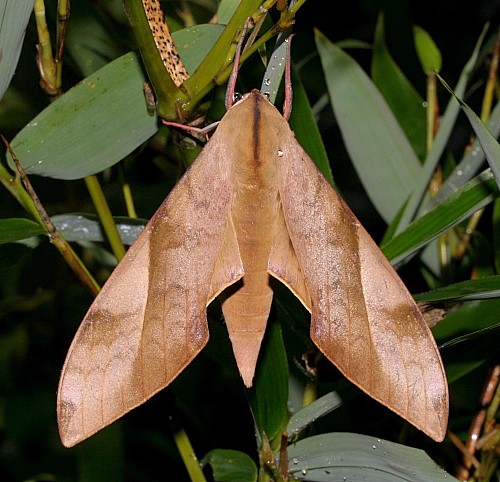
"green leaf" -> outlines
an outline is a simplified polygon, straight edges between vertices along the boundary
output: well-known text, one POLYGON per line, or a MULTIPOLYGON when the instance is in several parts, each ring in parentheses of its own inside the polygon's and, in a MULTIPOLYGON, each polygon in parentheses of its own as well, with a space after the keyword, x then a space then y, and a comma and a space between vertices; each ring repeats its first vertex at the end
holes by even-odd
POLYGON ((262 0, 242 0, 238 5, 229 22, 213 47, 203 60, 191 77, 184 82, 183 87, 194 96, 206 91, 212 87, 214 79, 224 66, 233 41, 238 31, 244 24, 247 18, 257 12, 262 0))
POLYGON ((71 28, 68 28, 65 45, 68 52, 78 68, 83 77, 87 77, 124 53, 123 48, 117 41, 116 37, 112 33, 100 20, 95 7, 91 4, 78 2, 74 2, 71 6, 71 28))
POLYGON ((426 151, 425 140, 426 132, 426 116, 422 98, 408 80, 395 62, 387 49, 384 36, 384 16, 380 15, 376 28, 371 69, 371 75, 374 83, 384 97, 416 153, 419 159, 424 159, 426 151))
POLYGON ((278 437, 280 437, 286 423, 288 415, 287 403, 288 399, 288 366, 280 322, 272 321, 268 323, 265 337, 261 348, 253 387, 247 391, 247 395, 255 421, 260 433, 265 433, 271 442, 278 437))
POLYGON ((34 0, 0 0, 0 50, 1 54, 0 61, 0 99, 2 98, 10 83, 16 69, 22 47, 26 29, 29 19, 33 10, 34 0))
POLYGON ((485 360, 478 360, 471 362, 446 362, 446 371, 447 379, 449 384, 453 383, 463 377, 473 372, 483 365, 485 364, 485 360))
POLYGON ((241 1, 242 0, 220 0, 220 1, 217 13, 217 17, 219 22, 224 25, 228 24, 236 10, 241 1))
POLYGON ((414 26, 413 30, 414 34, 415 48, 425 74, 430 75, 440 72, 442 65, 442 58, 439 50, 429 34, 425 30, 418 26, 414 26))
POLYGON ((498 313, 500 309, 500 299, 487 299, 489 300, 469 301, 464 303, 454 310, 450 311, 444 319, 437 325, 433 329, 433 333, 436 339, 440 342, 445 341, 480 330, 494 326, 498 323, 498 313))
POLYGON ((38 235, 47 233, 38 223, 24 218, 10 218, 8 219, 0 219, 0 243, 9 243, 26 239, 38 235))
POLYGON ((201 462, 204 465, 209 464, 212 468, 215 482, 256 482, 258 473, 256 465, 249 456, 242 452, 234 450, 215 449, 207 453, 201 462))
POLYGON ((415 221, 404 231, 382 246, 383 252, 393 264, 398 264, 422 248, 432 240, 436 238, 441 234, 465 219, 478 210, 486 206, 498 196, 498 189, 490 169, 488 169, 467 184, 434 209, 415 221))
POLYGON ((453 95, 458 102, 461 108, 465 113, 475 133, 493 173, 498 186, 500 186, 500 145, 488 130, 481 120, 470 107, 457 96, 443 79, 439 77, 440 80, 448 91, 453 95))
POLYGON ((388 222, 392 220, 405 200, 413 189, 413 182, 418 177, 420 163, 408 140, 382 96, 358 64, 350 57, 320 33, 316 32, 316 43, 320 56, 332 106, 341 131, 346 148, 367 193, 380 215, 388 222))
MULTIPOLYGON (((429 182, 444 151, 449 142, 449 139, 457 118, 459 110, 458 104, 452 99, 448 104, 444 114, 440 121, 440 127, 434 140, 432 148, 424 161, 423 167, 420 171, 413 191, 406 205, 395 233, 399 233, 405 229, 414 218, 421 204, 422 199, 428 187, 429 182)), ((486 32, 486 28, 480 36, 473 51, 471 56, 462 71, 455 90, 458 95, 463 96, 469 80, 476 66, 477 68, 481 45, 486 32)))
MULTIPOLYGON (((455 338, 447 342, 443 343, 439 348, 443 350, 455 347, 460 344, 467 343, 467 356, 470 356, 471 348, 473 342, 476 342, 480 350, 475 349, 479 353, 478 362, 483 362, 490 358, 494 358, 496 353, 500 352, 500 323, 494 323, 479 329, 474 329, 468 333, 455 338)), ((463 354, 463 345, 459 349, 462 354, 461 362, 465 362, 466 358, 463 354)))
POLYGON ((300 441, 288 448, 289 466, 290 475, 299 480, 319 482, 343 482, 351 480, 386 482, 450 482, 457 481, 432 461, 424 451, 363 435, 347 433, 330 433, 311 437, 300 441))
POLYGON ((194 26, 179 30, 172 34, 175 44, 186 68, 189 73, 194 72, 216 43, 224 30, 224 25, 218 24, 201 24, 194 26))
POLYGON ((500 276, 489 276, 457 283, 428 292, 419 294, 414 296, 416 301, 428 302, 450 300, 474 300, 494 298, 500 298, 500 276))
MULTIPOLYGON (((129 154, 157 131, 157 118, 148 114, 143 91, 144 78, 140 64, 134 53, 128 53, 97 71, 55 101, 30 122, 11 142, 11 146, 28 174, 35 174, 61 179, 78 179, 101 171, 115 164, 129 154)), ((14 166, 9 154, 7 154, 9 165, 14 166)))
MULTIPOLYGON (((66 214, 53 216, 51 220, 67 241, 77 241, 106 242, 107 240, 97 216, 86 214, 66 214)), ((123 217, 114 217, 118 232, 123 243, 127 245, 131 245, 142 231, 148 220, 127 218, 123 217)))
MULTIPOLYGON (((448 176, 435 197, 427 201, 426 208, 428 209, 429 206, 438 204, 451 195, 467 182, 474 177, 484 164, 485 155, 478 142, 477 137, 470 149, 468 149, 464 156, 452 173, 448 176)), ((500 103, 497 103, 492 112, 487 127, 495 139, 500 135, 500 103)))
POLYGON ((492 217, 492 225, 493 245, 494 263, 494 267, 497 273, 500 272, 500 202, 497 198, 494 203, 492 217))
POLYGON ((303 430, 319 418, 334 410, 343 404, 343 399, 339 396, 337 392, 331 392, 314 401, 314 402, 298 411, 291 417, 287 426, 287 432, 291 438, 297 435, 303 430))
POLYGON ((265 95, 272 104, 276 104, 276 99, 285 71, 285 67, 288 61, 287 57, 289 49, 289 35, 291 34, 291 30, 289 29, 282 32, 277 35, 274 47, 272 54, 267 61, 266 69, 261 83, 260 92, 265 95))
POLYGON ((500 353, 500 324, 498 320, 498 311, 500 307, 500 299, 491 299, 487 300, 463 302, 459 307, 450 311, 444 319, 432 329, 435 339, 440 343, 440 349, 445 367, 448 381, 452 383, 471 372, 481 365, 495 361, 500 353))
POLYGON ((333 185, 333 178, 330 165, 324 145, 316 123, 313 114, 309 101, 300 78, 293 68, 292 73, 293 97, 293 105, 292 114, 290 118, 290 127, 294 132, 299 143, 313 160, 326 179, 333 185))

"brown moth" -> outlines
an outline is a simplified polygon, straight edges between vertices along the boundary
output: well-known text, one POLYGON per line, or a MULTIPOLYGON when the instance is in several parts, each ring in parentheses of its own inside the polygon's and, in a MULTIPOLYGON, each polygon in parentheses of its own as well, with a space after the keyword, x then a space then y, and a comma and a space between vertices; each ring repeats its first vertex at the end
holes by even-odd
POLYGON ((286 120, 262 94, 255 90, 231 107, 194 163, 165 200, 107 282, 86 315, 69 350, 60 381, 58 396, 58 419, 62 443, 70 447, 103 428, 171 383, 209 341, 206 306, 221 294, 223 312, 237 364, 245 385, 250 388, 273 297, 270 281, 271 276, 285 284, 311 313, 311 338, 328 359, 354 384, 439 442, 445 435, 448 413, 448 393, 444 370, 434 339, 412 297, 381 251, 298 143, 286 120))

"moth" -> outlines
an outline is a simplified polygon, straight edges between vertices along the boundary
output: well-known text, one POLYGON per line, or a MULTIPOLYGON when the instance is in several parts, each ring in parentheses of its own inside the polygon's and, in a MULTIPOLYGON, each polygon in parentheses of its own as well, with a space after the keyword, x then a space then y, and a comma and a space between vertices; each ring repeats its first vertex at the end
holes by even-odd
POLYGON ((311 313, 311 339, 330 361, 354 384, 439 442, 445 435, 448 412, 448 395, 445 374, 435 341, 412 297, 386 258, 335 190, 327 182, 295 138, 286 120, 264 95, 254 90, 232 106, 196 160, 170 193, 106 283, 86 315, 70 347, 60 379, 57 407, 60 433, 63 444, 69 447, 97 432, 171 383, 205 346, 209 338, 206 309, 215 297, 221 296, 223 313, 238 367, 246 387, 251 385, 273 297, 271 277, 285 284, 311 313))

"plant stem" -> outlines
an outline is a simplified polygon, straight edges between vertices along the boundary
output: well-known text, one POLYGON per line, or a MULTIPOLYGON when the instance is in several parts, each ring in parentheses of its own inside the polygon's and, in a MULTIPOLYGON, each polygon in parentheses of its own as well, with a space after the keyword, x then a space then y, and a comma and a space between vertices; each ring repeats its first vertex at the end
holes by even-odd
POLYGON ((26 212, 37 222, 43 226, 43 222, 32 200, 27 192, 23 187, 19 173, 12 174, 0 163, 0 181, 4 186, 19 203, 26 212))
POLYGON ((174 440, 190 477, 192 482, 207 482, 187 434, 183 428, 175 430, 174 436, 174 440))
POLYGON ((95 175, 91 176, 86 176, 85 181, 89 192, 104 230, 113 252, 119 262, 125 254, 125 249, 118 232, 109 207, 97 177, 95 175))
POLYGON ((119 168, 119 172, 122 188, 122 190, 126 206, 128 216, 132 218, 137 218, 137 215, 130 187, 130 185, 127 180, 124 173, 123 167, 120 163, 119 168))
POLYGON ((57 23, 56 44, 55 63, 56 67, 57 85, 60 90, 62 83, 62 65, 67 29, 71 10, 70 5, 70 0, 58 0, 57 23))
POLYGON ((38 34, 39 43, 37 47, 38 52, 37 61, 40 73, 42 87, 49 95, 54 96, 58 94, 61 86, 57 84, 57 71, 56 64, 53 57, 49 30, 46 21, 46 13, 44 0, 35 0, 34 7, 35 16, 38 34))
MULTIPOLYGON (((249 57, 274 36, 281 32, 286 30, 292 26, 294 21, 294 17, 297 11, 303 4, 306 0, 299 0, 291 7, 289 11, 283 11, 280 18, 276 24, 267 31, 247 49, 242 54, 240 60, 241 64, 249 57)), ((231 63, 217 73, 213 80, 213 82, 208 84, 195 95, 186 103, 185 110, 189 110, 190 106, 197 105, 208 93, 213 88, 213 84, 218 85, 222 85, 230 76, 232 69, 232 65, 231 63)))
MULTIPOLYGON (((32 213, 35 219, 47 232, 51 241, 56 247, 71 268, 82 282, 95 297, 101 288, 99 286, 83 263, 73 250, 69 244, 56 228, 52 222, 31 184, 28 177, 7 140, 1 134, 0 136, 9 151, 18 170, 18 175, 11 184, 16 186, 14 191, 8 186, 9 189, 18 200, 22 199, 21 205, 29 212, 32 213), (21 177, 25 187, 25 191, 20 184, 21 177), (15 184, 17 179, 17 185, 15 184)), ((2 183, 4 176, 4 172, 2 172, 2 183)))

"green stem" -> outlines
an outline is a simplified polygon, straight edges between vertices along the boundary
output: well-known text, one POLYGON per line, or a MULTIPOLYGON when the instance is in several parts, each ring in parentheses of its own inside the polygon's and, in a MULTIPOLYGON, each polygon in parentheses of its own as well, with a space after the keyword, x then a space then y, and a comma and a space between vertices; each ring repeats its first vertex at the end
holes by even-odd
POLYGON ((190 477, 191 482, 207 482, 187 434, 184 429, 180 428, 174 434, 174 440, 190 477))
MULTIPOLYGON (((232 64, 230 64, 218 73, 214 79, 213 83, 207 85, 189 100, 189 101, 184 107, 187 105, 192 106, 187 108, 188 111, 194 106, 199 104, 202 100, 210 91, 213 87, 213 85, 221 85, 228 80, 232 70, 232 64)), ((241 64, 256 51, 276 34, 287 29, 289 27, 281 27, 279 22, 266 32, 248 49, 241 55, 240 62, 241 64)))
POLYGON ((31 217, 31 218, 43 226, 43 223, 37 210, 32 200, 27 192, 23 187, 19 174, 12 174, 0 163, 0 181, 5 187, 19 203, 22 207, 31 217))
POLYGON ((308 382, 305 387, 303 397, 302 403, 302 407, 305 407, 309 405, 314 402, 317 398, 317 384, 314 382, 308 382))
POLYGON ((126 206, 128 216, 132 218, 137 218, 137 214, 134 203, 130 187, 130 185, 127 180, 124 173, 123 167, 120 163, 119 168, 119 172, 122 188, 122 190, 126 206))
MULTIPOLYGON (((493 397, 488 407, 486 415, 486 422, 490 422, 495 419, 497 413, 500 406, 500 384, 498 384, 493 397)), ((495 369, 497 370, 500 368, 496 367, 495 369)))
POLYGON ((289 11, 289 16, 290 14, 293 18, 295 16, 297 12, 306 1, 307 0, 297 0, 295 4, 291 7, 289 11))
POLYGON ((100 289, 100 288, 81 260, 76 254, 68 243, 55 227, 32 186, 30 181, 10 145, 1 133, 0 136, 10 153, 19 173, 14 177, 0 164, 0 180, 13 195, 23 207, 46 231, 51 241, 59 251, 65 260, 82 282, 95 297, 100 289), (21 182, 21 178, 24 183, 24 188, 21 182))
POLYGON ((427 153, 431 150, 433 143, 435 135, 435 121, 437 109, 437 98, 436 91, 437 93, 436 84, 437 78, 434 72, 427 76, 427 124, 426 145, 426 149, 427 153))
POLYGON ((54 95, 58 94, 59 90, 57 83, 57 68, 52 53, 50 34, 46 21, 46 14, 44 0, 35 0, 34 9, 39 41, 38 47, 38 56, 37 60, 41 78, 41 82, 44 89, 49 95, 54 95))
POLYGON ((498 79, 498 72, 500 56, 500 34, 497 38, 490 64, 486 86, 481 109, 481 120, 486 124, 490 118, 491 110, 495 95, 495 89, 498 79))
MULTIPOLYGON (((277 23, 266 32, 249 48, 242 53, 240 60, 241 64, 275 35, 290 28, 293 24, 295 16, 300 7, 304 4, 306 0, 298 0, 288 11, 284 11, 277 23)), ((200 82, 203 87, 192 95, 192 96, 183 106, 184 112, 191 112, 201 101, 215 85, 222 85, 229 77, 232 70, 232 63, 230 63, 210 78, 214 80, 205 82, 207 83, 200 82)), ((186 83, 190 82, 189 79, 186 83)))
POLYGON ((68 243, 56 229, 52 225, 48 226, 46 221, 42 217, 29 193, 23 188, 20 175, 12 176, 8 172, 1 164, 0 166, 0 181, 32 218, 42 226, 48 232, 51 242, 59 251, 67 263, 93 296, 96 296, 100 289, 99 286, 81 260, 76 254, 68 243))
POLYGON ((81 260, 76 254, 64 237, 57 230, 49 234, 52 244, 54 244, 68 264, 85 286, 90 293, 95 297, 100 292, 100 287, 81 260))
POLYGON ((96 175, 91 176, 86 176, 85 181, 89 192, 104 230, 113 252, 118 261, 122 259, 125 253, 125 248, 117 230, 109 207, 96 175))
POLYGON ((185 88, 181 88, 177 87, 166 70, 152 35, 143 4, 140 0, 122 0, 128 17, 145 66, 150 80, 154 88, 156 96, 158 102, 157 111, 161 117, 168 119, 177 119, 177 105, 183 103, 189 96, 185 88))
POLYGON ((71 8, 70 7, 70 0, 58 0, 57 23, 57 36, 55 60, 57 79, 57 86, 60 90, 62 83, 62 71, 64 50, 67 30, 71 8))

